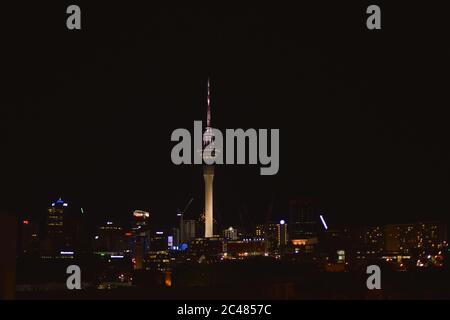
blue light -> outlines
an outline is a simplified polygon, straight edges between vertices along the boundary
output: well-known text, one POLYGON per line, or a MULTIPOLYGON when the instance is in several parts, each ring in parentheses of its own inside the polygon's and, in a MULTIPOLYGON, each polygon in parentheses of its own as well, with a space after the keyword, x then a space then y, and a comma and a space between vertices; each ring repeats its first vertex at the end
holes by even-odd
POLYGON ((188 244, 186 243, 182 243, 179 248, 181 251, 186 251, 184 250, 188 249, 188 244))

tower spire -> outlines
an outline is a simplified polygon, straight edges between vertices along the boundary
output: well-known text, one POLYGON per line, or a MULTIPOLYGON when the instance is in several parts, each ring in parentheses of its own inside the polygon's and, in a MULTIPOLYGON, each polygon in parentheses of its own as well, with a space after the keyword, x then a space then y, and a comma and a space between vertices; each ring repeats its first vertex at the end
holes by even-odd
POLYGON ((211 127, 211 104, 210 87, 210 80, 208 76, 207 85, 207 128, 211 127))

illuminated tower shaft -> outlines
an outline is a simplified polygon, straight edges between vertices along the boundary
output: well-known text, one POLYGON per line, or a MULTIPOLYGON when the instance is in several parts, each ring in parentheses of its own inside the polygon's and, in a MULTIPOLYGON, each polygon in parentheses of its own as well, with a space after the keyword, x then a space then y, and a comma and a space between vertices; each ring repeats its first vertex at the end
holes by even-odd
MULTIPOLYGON (((205 187, 205 238, 212 237, 213 235, 213 220, 214 222, 213 213, 213 189, 214 169, 214 165, 204 165, 203 172, 205 187)), ((207 124, 205 132, 203 136, 203 150, 207 149, 212 140, 211 115, 210 92, 210 83, 208 78, 207 89, 207 124)))
POLYGON ((205 238, 213 236, 213 189, 214 169, 214 165, 205 165, 204 168, 203 173, 205 185, 205 238))

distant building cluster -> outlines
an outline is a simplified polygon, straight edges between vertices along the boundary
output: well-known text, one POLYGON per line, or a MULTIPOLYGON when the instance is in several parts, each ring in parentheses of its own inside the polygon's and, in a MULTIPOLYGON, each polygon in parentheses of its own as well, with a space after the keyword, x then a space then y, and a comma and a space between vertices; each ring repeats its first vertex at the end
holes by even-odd
POLYGON ((83 209, 73 209, 63 199, 58 199, 49 206, 44 224, 40 224, 25 218, 21 224, 18 249, 20 258, 33 258, 49 261, 54 260, 88 258, 98 264, 107 266, 102 274, 103 280, 108 279, 111 283, 131 281, 133 272, 140 271, 170 272, 179 264, 223 263, 228 261, 249 259, 257 257, 307 263, 328 271, 347 271, 372 261, 383 261, 398 270, 407 270, 412 268, 439 267, 444 265, 448 249, 446 225, 438 222, 419 222, 407 224, 390 224, 382 226, 342 226, 328 225, 324 216, 311 209, 310 204, 296 200, 290 202, 290 211, 287 220, 258 224, 250 231, 231 226, 224 228, 220 234, 209 237, 204 236, 204 221, 184 219, 184 211, 177 214, 178 219, 176 225, 163 230, 156 230, 152 224, 152 217, 150 211, 136 210, 130 213, 128 226, 123 226, 111 221, 106 221, 95 229, 89 229, 86 222, 87 212, 83 209))

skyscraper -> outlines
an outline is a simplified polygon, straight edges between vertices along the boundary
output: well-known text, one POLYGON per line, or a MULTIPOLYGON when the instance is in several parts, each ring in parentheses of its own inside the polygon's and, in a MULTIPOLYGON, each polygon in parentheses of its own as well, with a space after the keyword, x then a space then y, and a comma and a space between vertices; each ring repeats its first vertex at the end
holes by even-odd
POLYGON ((277 235, 278 242, 278 246, 280 247, 284 247, 287 243, 287 237, 288 239, 287 230, 287 225, 285 221, 283 220, 281 220, 279 224, 277 226, 277 231, 278 237, 277 235))
POLYGON ((184 220, 183 223, 183 235, 182 237, 184 242, 188 242, 194 238, 196 238, 197 234, 196 230, 197 222, 196 220, 184 220))
POLYGON ((94 238, 94 252, 98 254, 119 255, 123 255, 127 248, 127 239, 123 227, 112 222, 113 221, 109 221, 104 224, 98 228, 97 232, 94 238))
POLYGON ((46 238, 41 244, 41 253, 46 256, 52 256, 59 255, 61 251, 73 251, 73 239, 68 224, 68 215, 67 210, 68 204, 60 198, 55 202, 53 202, 47 210, 46 233, 46 238))
POLYGON ((35 222, 31 220, 26 219, 21 221, 20 225, 18 243, 20 255, 28 255, 38 253, 39 249, 39 245, 38 226, 35 222))
MULTIPOLYGON (((214 165, 205 164, 203 169, 203 173, 205 185, 205 238, 213 237, 213 189, 214 169, 214 165)), ((205 132, 203 135, 203 151, 209 150, 211 155, 214 156, 215 149, 211 145, 213 138, 211 123, 211 115, 210 92, 210 82, 208 78, 207 87, 207 123, 205 132)))
POLYGON ((64 231, 64 209, 69 205, 60 198, 55 202, 51 206, 48 210, 47 223, 47 231, 50 236, 61 235, 64 231))
POLYGON ((142 269, 144 261, 149 249, 150 245, 150 227, 149 223, 150 213, 142 210, 135 210, 133 213, 132 229, 134 236, 134 244, 133 248, 135 263, 135 269, 142 269))
POLYGON ((290 213, 289 220, 290 225, 289 228, 289 239, 307 239, 315 237, 320 229, 319 223, 318 205, 316 199, 310 198, 301 197, 294 199, 290 200, 289 205, 289 209, 290 213))

